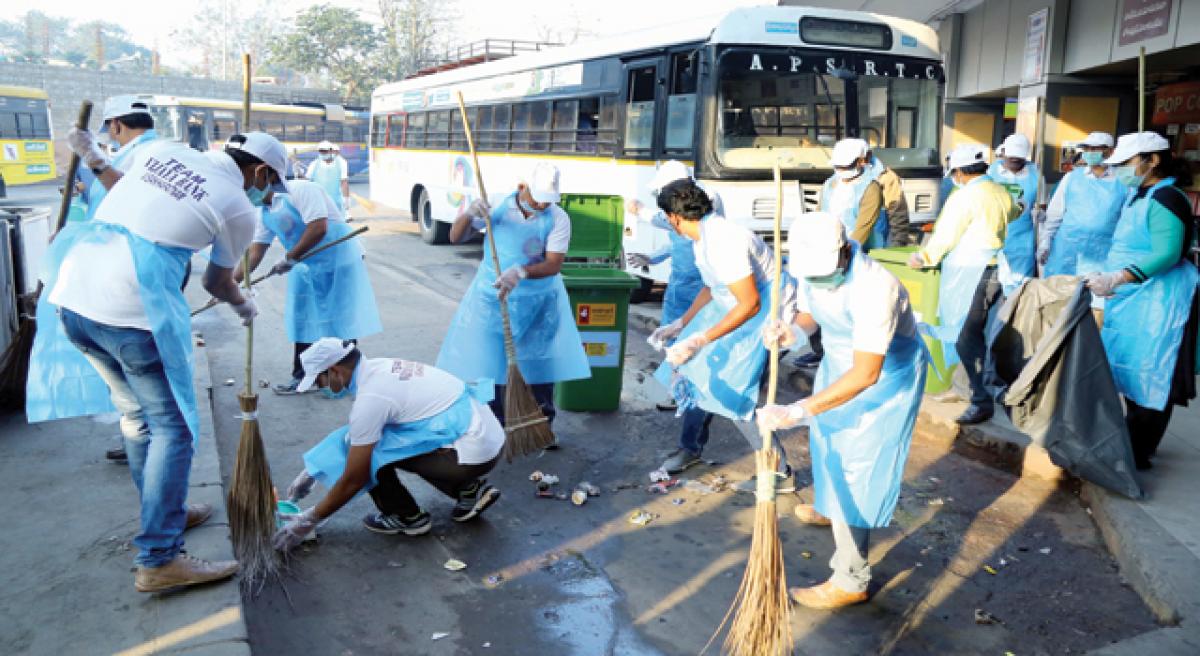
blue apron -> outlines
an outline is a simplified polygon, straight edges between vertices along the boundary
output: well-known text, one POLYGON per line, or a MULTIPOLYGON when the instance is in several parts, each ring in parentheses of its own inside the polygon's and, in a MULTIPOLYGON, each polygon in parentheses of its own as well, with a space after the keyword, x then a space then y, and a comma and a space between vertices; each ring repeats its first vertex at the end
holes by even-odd
MULTIPOLYGON (((100 221, 88 221, 67 225, 52 242, 43 262, 42 280, 46 283, 37 308, 37 331, 31 357, 27 386, 26 414, 29 423, 114 412, 108 388, 99 374, 83 355, 67 338, 55 306, 47 300, 55 286, 61 264, 72 247, 79 243, 99 243, 115 237, 128 240, 138 278, 142 301, 172 394, 186 421, 195 441, 199 435, 197 407, 192 377, 193 362, 190 311, 180 288, 191 250, 158 245, 128 231, 125 227, 100 221)), ((147 417, 152 431, 160 431, 153 418, 147 417)))
POLYGON ((669 256, 671 260, 671 267, 667 288, 664 294, 661 321, 662 325, 667 325, 682 317, 690 307, 704 286, 703 280, 695 263, 695 255, 692 241, 677 233, 672 226, 661 218, 661 212, 650 222, 656 227, 667 230, 670 241, 669 256))
MULTIPOLYGON (((519 369, 528 384, 541 384, 591 378, 591 371, 561 275, 523 280, 508 294, 507 300, 519 369)), ((493 285, 498 276, 486 245, 485 254, 474 278, 458 308, 442 344, 436 366, 463 380, 492 379, 499 385, 507 384, 507 363, 504 345, 504 330, 499 307, 498 291, 493 285)), ((502 272, 512 266, 534 264, 544 260, 546 241, 553 227, 553 215, 548 211, 540 212, 527 220, 520 220, 514 192, 493 210, 492 218, 494 237, 502 272)))
MULTIPOLYGON (((1173 267, 1141 283, 1127 283, 1118 287, 1114 296, 1106 299, 1102 338, 1111 369, 1119 391, 1138 405, 1155 410, 1163 410, 1167 404, 1179 349, 1199 276, 1194 265, 1186 259, 1181 259, 1173 267)), ((1105 269, 1110 272, 1120 270, 1152 253, 1148 219, 1150 200, 1156 189, 1174 184, 1174 178, 1167 178, 1155 185, 1142 197, 1135 200, 1132 195, 1123 209, 1114 234, 1105 269)))
POLYGON ((315 164, 312 181, 319 185, 333 200, 339 209, 344 211, 341 183, 341 170, 336 156, 331 163, 324 163, 318 155, 315 164))
MULTIPOLYGON (((335 337, 343 339, 356 339, 381 332, 382 327, 373 291, 363 259, 363 248, 357 240, 352 239, 297 263, 288 274, 285 323, 289 340, 294 343, 312 343, 323 337, 335 337)), ((278 204, 272 209, 262 208, 262 222, 289 251, 298 243, 306 228, 300 214, 285 195, 280 194, 278 204)), ((328 217, 326 234, 315 248, 340 238, 353 231, 346 223, 328 217)))
MULTIPOLYGON (((378 441, 372 450, 370 480, 360 493, 377 485, 376 472, 386 465, 445 447, 455 442, 469 430, 478 404, 482 407, 492 400, 494 385, 492 380, 483 380, 467 386, 456 402, 440 413, 419 421, 385 425, 378 441)), ((348 433, 349 424, 333 431, 303 455, 306 471, 327 488, 332 488, 344 472, 350 448, 348 433)))
MULTIPOLYGON (((149 129, 120 149, 112 158, 111 167, 123 172, 127 169, 133 152, 146 143, 158 139, 155 130, 149 129)), ((108 192, 98 177, 93 176, 86 190, 87 208, 84 220, 89 221, 93 218, 101 202, 108 192)))
MULTIPOLYGON (((852 193, 848 205, 844 207, 831 207, 834 190, 834 186, 837 176, 830 176, 824 184, 821 192, 820 203, 821 209, 838 217, 844 226, 848 235, 853 232, 857 224, 859 208, 862 197, 869 184, 875 180, 872 169, 868 167, 858 178, 850 182, 852 186, 852 193)), ((885 247, 887 243, 888 223, 882 210, 875 223, 873 229, 864 247, 868 249, 885 247)))
POLYGON ((1005 296, 1011 295, 1025 280, 1036 275, 1036 238, 1032 217, 1032 211, 1037 200, 1039 172, 1034 162, 1028 162, 1019 176, 1014 176, 1005 170, 998 159, 989 169, 988 177, 1006 189, 1016 202, 1024 202, 1024 211, 1018 218, 1008 224, 1006 238, 999 261, 998 276, 1005 296))
POLYGON ((1043 269, 1043 276, 1064 275, 1079 275, 1102 272, 1124 201, 1130 190, 1115 178, 1096 178, 1087 174, 1085 170, 1076 170, 1069 173, 1060 184, 1064 190, 1065 212, 1060 226, 1051 244, 1049 257, 1043 269))
MULTIPOLYGON (((827 517, 844 521, 851 526, 869 528, 888 526, 897 502, 914 426, 922 397, 927 369, 927 355, 919 335, 903 336, 893 335, 878 381, 847 403, 813 418, 809 435, 816 510, 827 517)), ((856 271, 865 264, 865 258, 857 247, 845 283, 832 293, 808 293, 811 314, 820 327, 825 354, 814 379, 814 394, 828 387, 852 368, 854 351, 852 343, 854 324, 849 307, 855 300, 856 271)))

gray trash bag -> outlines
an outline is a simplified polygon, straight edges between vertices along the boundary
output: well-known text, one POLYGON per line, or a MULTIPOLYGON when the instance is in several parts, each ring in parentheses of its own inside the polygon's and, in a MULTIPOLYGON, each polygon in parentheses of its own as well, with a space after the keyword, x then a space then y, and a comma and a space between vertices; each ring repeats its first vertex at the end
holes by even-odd
POLYGON ((1054 463, 1079 477, 1137 500, 1144 496, 1135 474, 1134 461, 1120 397, 1114 382, 1099 331, 1090 310, 1091 295, 1078 276, 1055 276, 1045 279, 1031 279, 1005 301, 988 338, 997 376, 1009 387, 999 398, 1015 426, 1048 452, 1054 463))

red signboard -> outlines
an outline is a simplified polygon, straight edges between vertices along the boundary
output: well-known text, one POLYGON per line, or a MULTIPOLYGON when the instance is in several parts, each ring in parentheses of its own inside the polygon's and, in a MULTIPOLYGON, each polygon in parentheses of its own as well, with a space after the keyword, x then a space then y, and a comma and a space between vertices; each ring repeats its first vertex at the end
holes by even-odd
POLYGON ((1183 82, 1160 87, 1155 94, 1153 112, 1151 121, 1152 125, 1162 125, 1186 123, 1200 123, 1200 82, 1183 82))
POLYGON ((1171 16, 1172 0, 1122 0, 1119 24, 1119 46, 1133 45, 1168 33, 1171 16))

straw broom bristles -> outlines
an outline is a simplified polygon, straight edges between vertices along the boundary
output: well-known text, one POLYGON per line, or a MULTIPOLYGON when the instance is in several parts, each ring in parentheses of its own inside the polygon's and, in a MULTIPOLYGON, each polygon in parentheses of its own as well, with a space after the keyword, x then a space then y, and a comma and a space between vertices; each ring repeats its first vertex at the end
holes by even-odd
POLYGON ((257 592, 269 577, 278 577, 281 570, 280 559, 271 542, 276 526, 274 490, 257 417, 258 396, 243 392, 238 398, 243 415, 242 427, 236 459, 227 497, 227 508, 235 556, 241 567, 243 588, 249 592, 257 592))

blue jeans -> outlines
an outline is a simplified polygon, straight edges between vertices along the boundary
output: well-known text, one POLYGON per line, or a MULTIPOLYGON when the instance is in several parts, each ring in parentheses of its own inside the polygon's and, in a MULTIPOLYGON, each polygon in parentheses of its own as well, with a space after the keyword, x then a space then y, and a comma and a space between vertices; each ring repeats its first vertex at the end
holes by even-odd
POLYGON ((134 562, 143 567, 160 567, 174 559, 183 546, 189 473, 193 454, 193 439, 183 414, 174 398, 152 335, 149 331, 101 324, 63 308, 61 317, 66 335, 83 354, 106 382, 114 405, 122 416, 120 423, 132 478, 138 490, 141 504, 141 531, 132 542, 140 550, 134 562))
POLYGON ((684 411, 682 416, 683 424, 679 442, 679 447, 695 454, 700 454, 709 439, 709 427, 715 415, 697 407, 695 407, 684 411))

